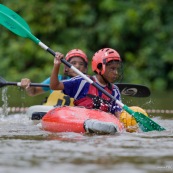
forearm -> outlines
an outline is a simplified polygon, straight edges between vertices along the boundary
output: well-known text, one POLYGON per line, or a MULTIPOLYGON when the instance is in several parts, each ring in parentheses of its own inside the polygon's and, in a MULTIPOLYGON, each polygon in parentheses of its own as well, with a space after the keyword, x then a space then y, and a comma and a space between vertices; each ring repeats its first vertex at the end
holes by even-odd
POLYGON ((35 96, 36 92, 36 91, 35 87, 30 87, 25 89, 28 95, 31 96, 35 96))
POLYGON ((54 59, 54 64, 50 79, 50 88, 53 90, 63 90, 64 87, 62 81, 61 83, 57 77, 58 76, 61 63, 61 59, 65 56, 64 55, 58 52, 57 51, 54 59))
POLYGON ((25 89, 28 95, 30 96, 34 96, 39 95, 45 92, 41 87, 29 87, 25 89))
POLYGON ((30 86, 31 82, 30 79, 26 78, 22 78, 24 79, 21 79, 21 87, 26 90, 26 91, 29 96, 33 96, 41 94, 45 92, 42 88, 43 87, 36 87, 30 86))

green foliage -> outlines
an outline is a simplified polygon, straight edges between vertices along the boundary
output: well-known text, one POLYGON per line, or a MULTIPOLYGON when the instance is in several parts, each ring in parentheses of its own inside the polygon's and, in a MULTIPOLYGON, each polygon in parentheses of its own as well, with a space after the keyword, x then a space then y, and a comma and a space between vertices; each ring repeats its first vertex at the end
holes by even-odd
MULTIPOLYGON (((42 0, 36 0, 25 1, 17 0, 13 1, 9 0, 1 0, 0 2, 10 8, 24 18, 30 27, 33 34, 52 49, 55 51, 59 51, 65 54, 70 50, 74 48, 80 48, 86 52, 90 60, 96 51, 104 47, 110 47, 116 49, 120 54, 122 58, 124 66, 124 77, 123 82, 146 84, 154 90, 161 90, 172 89, 173 85, 173 34, 172 30, 173 26, 172 20, 173 12, 172 8, 173 1, 169 0, 148 0, 144 1, 138 0, 87 0, 52 0, 48 1, 42 0)), ((53 63, 53 57, 40 48, 31 41, 27 39, 21 38, 0 26, 1 33, 0 42, 0 67, 1 75, 4 79, 17 81, 24 77, 28 77, 34 82, 40 82, 51 74, 53 63)), ((89 73, 92 73, 91 68, 89 68, 89 73)))

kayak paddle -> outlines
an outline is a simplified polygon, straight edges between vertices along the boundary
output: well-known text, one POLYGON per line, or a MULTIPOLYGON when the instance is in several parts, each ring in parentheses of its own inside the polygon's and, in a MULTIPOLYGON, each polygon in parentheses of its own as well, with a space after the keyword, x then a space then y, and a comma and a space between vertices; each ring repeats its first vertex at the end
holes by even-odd
MULTIPOLYGON (((47 51, 54 56, 55 56, 55 52, 43 43, 30 32, 30 29, 28 25, 24 20, 24 19, 20 17, 20 16, 10 9, 5 6, 1 4, 0 5, 0 24, 1 24, 8 29, 14 33, 22 37, 28 38, 37 44, 42 48, 47 51)), ((104 93, 106 95, 113 100, 127 112, 134 117, 142 131, 146 132, 151 131, 162 131, 166 129, 162 127, 151 119, 143 114, 138 112, 135 112, 126 105, 125 105, 110 94, 105 90, 98 85, 98 84, 93 81, 88 77, 64 59, 61 59, 62 63, 63 63, 67 66, 73 70, 79 75, 82 77, 88 82, 104 93)))
MULTIPOLYGON (((8 85, 17 86, 21 86, 21 82, 11 82, 5 81, 1 76, 0 79, 0 88, 8 85)), ((47 84, 34 83, 30 83, 30 86, 37 87, 49 87, 49 85, 47 84)))
POLYGON ((116 87, 117 85, 122 95, 130 96, 135 97, 146 97, 150 96, 150 92, 149 88, 143 85, 136 84, 120 83, 115 83, 116 87))
MULTIPOLYGON (((149 91, 148 87, 142 85, 132 84, 119 83, 115 85, 119 86, 118 87, 122 95, 130 96, 135 97, 148 97, 150 94, 150 89, 149 91)), ((21 86, 21 82, 9 82, 4 79, 0 76, 0 88, 6 86, 10 85, 17 86, 21 86)), ((30 86, 37 87, 49 87, 49 84, 35 83, 30 83, 30 86)))

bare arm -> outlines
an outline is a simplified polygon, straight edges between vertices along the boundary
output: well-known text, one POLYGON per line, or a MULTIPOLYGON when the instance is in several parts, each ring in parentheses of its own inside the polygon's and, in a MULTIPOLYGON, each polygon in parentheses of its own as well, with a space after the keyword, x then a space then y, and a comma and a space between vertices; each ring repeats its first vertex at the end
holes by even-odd
POLYGON ((24 79, 21 79, 21 87, 24 88, 29 96, 35 96, 41 94, 45 92, 41 87, 30 87, 30 83, 31 83, 30 79, 26 78, 22 78, 24 79))
POLYGON ((34 96, 42 94, 45 92, 41 87, 28 87, 26 90, 28 95, 30 96, 34 96))
POLYGON ((53 90, 63 90, 64 88, 64 87, 63 83, 58 80, 57 76, 59 73, 60 66, 61 64, 61 60, 64 56, 64 55, 58 52, 57 51, 54 59, 54 64, 50 79, 50 88, 53 90))

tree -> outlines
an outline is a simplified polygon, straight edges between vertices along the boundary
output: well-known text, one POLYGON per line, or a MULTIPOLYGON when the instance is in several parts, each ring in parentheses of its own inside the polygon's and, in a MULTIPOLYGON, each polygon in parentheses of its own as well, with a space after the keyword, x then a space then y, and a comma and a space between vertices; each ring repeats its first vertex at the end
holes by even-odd
MULTIPOLYGON (((42 0, 34 1, 36 0, 25 1, 15 0, 17 1, 3 0, 2 3, 21 15, 26 20, 35 36, 55 51, 59 51, 65 54, 71 49, 76 48, 80 48, 86 52, 90 60, 95 52, 101 48, 106 47, 110 47, 116 49, 120 54, 123 60, 124 68, 124 82, 145 84, 154 89, 160 90, 167 89, 172 89, 173 83, 173 60, 172 56, 173 52, 172 30, 173 26, 172 19, 173 12, 172 8, 173 2, 169 0, 155 0, 151 1, 131 0, 127 1, 123 0, 88 0, 87 2, 84 0, 52 0, 48 1, 42 0)), ((1 75, 9 80, 19 80, 24 77, 29 77, 34 82, 40 82, 50 75, 53 64, 53 58, 29 40, 17 36, 0 25, 1 32, 0 43, 0 62, 1 75)), ((88 72, 92 74, 91 67, 88 72)))

